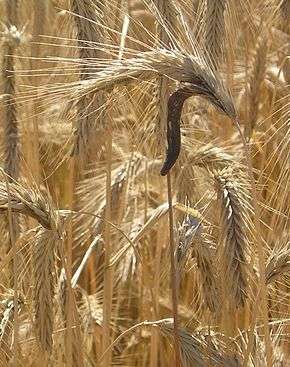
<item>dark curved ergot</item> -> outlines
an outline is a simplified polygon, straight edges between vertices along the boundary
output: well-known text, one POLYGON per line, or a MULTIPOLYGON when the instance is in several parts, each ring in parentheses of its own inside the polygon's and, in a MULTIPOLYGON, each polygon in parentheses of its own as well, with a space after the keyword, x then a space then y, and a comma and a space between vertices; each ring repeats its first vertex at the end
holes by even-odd
POLYGON ((167 141, 168 145, 166 155, 166 157, 160 172, 161 176, 165 176, 177 161, 180 152, 181 146, 181 141, 180 122, 182 110, 185 101, 190 95, 187 87, 176 91, 169 97, 168 104, 167 129, 167 141))
POLYGON ((183 105, 184 105, 185 100, 194 95, 199 95, 204 97, 218 109, 227 115, 230 119, 236 119, 236 114, 234 105, 229 95, 223 90, 221 85, 214 79, 210 78, 207 80, 197 75, 191 83, 187 83, 187 86, 180 89, 173 93, 169 98, 168 102, 167 131, 167 148, 166 157, 161 170, 160 173, 163 176, 167 175, 176 162, 179 156, 181 148, 181 140, 180 123, 183 105))

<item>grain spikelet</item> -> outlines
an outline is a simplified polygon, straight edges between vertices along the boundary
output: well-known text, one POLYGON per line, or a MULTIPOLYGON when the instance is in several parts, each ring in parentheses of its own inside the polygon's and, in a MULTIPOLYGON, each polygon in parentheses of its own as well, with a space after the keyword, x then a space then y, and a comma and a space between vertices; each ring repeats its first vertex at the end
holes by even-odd
MULTIPOLYGON (((20 166, 19 157, 20 153, 19 148, 19 131, 17 114, 16 93, 16 77, 14 73, 15 65, 14 55, 18 46, 22 40, 22 34, 16 29, 17 11, 16 2, 12 0, 7 2, 7 18, 8 24, 3 33, 3 37, 4 41, 3 46, 4 51, 2 69, 3 92, 4 112, 4 119, 3 123, 4 127, 4 168, 10 182, 11 178, 18 179, 20 166)), ((17 237, 18 231, 18 220, 17 216, 13 215, 12 218, 15 238, 17 237)), ((6 246, 9 248, 10 245, 6 246)))
POLYGON ((288 272, 290 272, 290 242, 287 243, 287 244, 279 249, 273 251, 273 253, 269 258, 266 265, 266 279, 268 285, 276 280, 282 275, 288 272))
MULTIPOLYGON (((227 346, 223 340, 221 335, 207 335, 200 333, 191 334, 185 329, 179 327, 179 334, 181 350, 182 362, 184 367, 205 367, 209 366, 216 367, 237 367, 241 366, 240 357, 239 355, 235 355, 227 346)), ((164 319, 156 321, 153 325, 159 328, 165 336, 172 338, 173 334, 173 319, 164 319)))
POLYGON ((194 249, 194 255, 196 258, 200 277, 204 303, 207 308, 212 312, 217 313, 220 308, 220 297, 217 279, 216 266, 213 260, 213 256, 216 250, 212 242, 207 239, 205 233, 201 233, 199 237, 196 239, 194 249))
POLYGON ((199 235, 199 232, 203 229, 199 218, 194 217, 190 215, 187 215, 179 227, 178 232, 179 243, 178 244, 175 255, 176 257, 179 274, 180 278, 184 269, 184 266, 188 257, 193 243, 194 237, 199 235))
POLYGON ((253 68, 249 88, 249 120, 247 125, 245 134, 248 139, 252 136, 254 130, 257 125, 258 115, 260 102, 261 92, 261 87, 265 77, 266 69, 266 65, 268 49, 268 43, 267 39, 262 37, 258 39, 253 65, 253 68))
POLYGON ((224 14, 226 6, 227 0, 207 0, 205 24, 206 27, 205 32, 205 44, 207 55, 210 60, 210 62, 214 69, 217 69, 218 67, 222 52, 225 29, 225 25, 224 14))
MULTIPOLYGON (((11 210, 14 212, 19 213, 30 216, 35 219, 45 228, 49 230, 58 230, 58 219, 56 213, 53 209, 49 198, 46 194, 42 193, 36 189, 27 188, 23 185, 16 182, 12 182, 9 186, 11 205, 11 210)), ((6 212, 8 209, 8 196, 6 184, 5 182, 0 182, 0 212, 6 212)))
POLYGON ((101 327, 103 322, 103 315, 102 304, 100 294, 95 294, 91 295, 83 295, 82 299, 82 303, 80 309, 81 314, 84 318, 84 324, 87 330, 91 328, 92 328, 92 323, 94 323, 101 327))
POLYGON ((227 290, 227 295, 236 307, 244 305, 247 294, 247 264, 248 242, 247 231, 248 227, 247 218, 247 210, 250 210, 250 206, 245 188, 240 184, 239 179, 234 176, 232 170, 227 168, 223 170, 215 172, 216 187, 221 214, 220 224, 221 228, 221 233, 223 241, 222 257, 223 271, 226 280, 227 290))
MULTIPOLYGON (((81 210, 91 213, 95 213, 102 218, 95 218, 87 220, 84 222, 82 217, 77 216, 76 221, 76 235, 77 241, 83 242, 87 236, 96 236, 102 232, 104 223, 102 219, 104 217, 106 205, 104 186, 105 177, 102 171, 100 175, 97 166, 95 171, 95 169, 88 171, 88 175, 93 177, 85 178, 80 184, 78 191, 78 196, 81 203, 81 210)), ((127 210, 126 205, 129 186, 133 190, 134 180, 144 171, 144 165, 142 160, 143 156, 136 152, 132 152, 126 160, 112 171, 111 197, 111 205, 112 219, 114 223, 121 223, 127 210)))
MULTIPOLYGON (((13 336, 13 332, 14 306, 14 302, 12 294, 9 294, 1 303, 0 312, 1 310, 0 319, 0 362, 1 360, 0 366, 5 365, 2 363, 8 363, 8 361, 12 356, 12 351, 10 350, 11 346, 11 340, 13 336)), ((23 302, 20 298, 18 304, 18 313, 20 313, 23 302)))
POLYGON ((54 316, 54 282, 55 252, 58 240, 58 236, 51 230, 41 229, 39 234, 37 235, 37 239, 34 248, 33 260, 34 274, 34 296, 35 318, 35 326, 37 339, 43 351, 51 353, 53 340, 52 339, 54 316))
MULTIPOLYGON (((188 166, 195 165, 200 166, 205 168, 216 169, 221 169, 232 164, 239 165, 239 159, 233 155, 227 150, 222 147, 210 143, 205 145, 199 146, 193 149, 192 150, 192 145, 188 157, 188 166)), ((188 149, 189 151, 189 146, 188 149)))
POLYGON ((61 314, 61 315, 63 319, 64 325, 66 325, 66 319, 65 317, 66 313, 65 313, 67 301, 67 291, 68 293, 67 286, 67 280, 64 268, 61 268, 59 277, 58 281, 57 294, 57 298, 61 314))
POLYGON ((9 299, 2 302, 4 309, 2 312, 0 326, 0 345, 1 345, 3 340, 7 339, 6 337, 5 339, 5 334, 9 331, 7 330, 7 326, 10 320, 10 323, 12 318, 13 320, 13 314, 14 304, 12 299, 9 299))
MULTIPOLYGON (((114 59, 107 61, 100 66, 100 60, 90 60, 89 65, 94 71, 88 80, 81 80, 70 83, 58 83, 37 88, 37 97, 30 88, 30 94, 31 98, 42 98, 46 96, 54 101, 54 98, 59 101, 60 99, 69 100, 78 100, 86 95, 93 95, 101 90, 109 90, 114 86, 127 85, 133 82, 150 80, 155 76, 164 76, 171 80, 186 83, 192 86, 193 90, 191 94, 196 93, 196 89, 199 88, 199 94, 206 95, 211 100, 218 99, 215 104, 231 117, 235 117, 236 113, 231 99, 222 84, 204 62, 201 56, 197 55, 193 56, 175 49, 170 49, 159 48, 152 51, 148 51, 142 52, 131 58, 118 60, 114 59)), ((112 46, 106 45, 109 51, 112 46)))
MULTIPOLYGON (((120 261, 133 244, 136 244, 159 220, 167 214, 168 210, 168 204, 167 203, 161 205, 157 208, 151 212, 150 218, 147 221, 139 230, 132 239, 132 243, 128 243, 121 248, 112 258, 111 264, 114 265, 120 261)), ((133 234, 135 232, 134 228, 133 230, 133 234)))
MULTIPOLYGON (((79 56, 81 62, 80 71, 80 76, 82 80, 88 79, 88 74, 92 71, 87 64, 88 64, 91 59, 97 58, 100 52, 92 47, 88 46, 94 42, 100 42, 103 37, 101 30, 96 21, 97 10, 98 10, 91 0, 79 1, 81 0, 73 0, 71 5, 74 17, 77 33, 79 56)), ((75 141, 73 151, 73 155, 79 155, 83 160, 87 156, 94 132, 93 126, 94 127, 96 119, 98 120, 98 125, 103 122, 96 116, 96 112, 103 103, 102 100, 102 95, 98 94, 92 101, 84 97, 77 101, 78 113, 77 122, 77 126, 75 134, 75 141)), ((101 146, 100 142, 97 146, 101 146)), ((100 126, 97 127, 100 131, 100 126)))
MULTIPOLYGON (((68 323, 67 322, 68 295, 69 290, 68 287, 66 274, 64 268, 61 268, 60 275, 58 281, 57 299, 59 304, 59 307, 63 322, 64 327, 67 328, 68 323)), ((73 338, 72 342, 73 346, 72 357, 73 361, 73 365, 79 366, 83 365, 79 351, 82 344, 82 339, 80 339, 80 334, 74 328, 73 333, 73 338)), ((73 280, 72 278, 72 289, 74 284, 76 286, 77 277, 73 280)), ((74 322, 78 323, 78 319, 74 322)))
POLYGON ((5 149, 5 171, 10 177, 17 178, 19 174, 19 138, 16 103, 16 78, 14 72, 14 60, 13 56, 18 45, 20 44, 22 35, 17 29, 16 26, 11 24, 5 30, 3 35, 4 37, 4 53, 2 69, 2 75, 4 83, 4 90, 5 114, 4 123, 5 135, 4 139, 5 149))

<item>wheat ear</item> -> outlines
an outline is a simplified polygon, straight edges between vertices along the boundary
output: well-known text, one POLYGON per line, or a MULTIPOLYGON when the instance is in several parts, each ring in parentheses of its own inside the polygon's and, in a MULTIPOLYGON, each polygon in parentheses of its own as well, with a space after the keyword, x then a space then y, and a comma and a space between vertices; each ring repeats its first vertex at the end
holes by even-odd
MULTIPOLYGON (((99 56, 100 52, 92 47, 87 47, 94 42, 100 42, 103 37, 101 33, 100 28, 97 24, 97 10, 102 11, 102 9, 97 9, 97 8, 93 1, 89 0, 79 1, 81 0, 72 0, 71 7, 74 17, 78 43, 79 57, 81 61, 80 72, 80 79, 84 80, 88 79, 88 74, 93 71, 86 65, 91 60, 99 56)), ((73 150, 73 155, 79 156, 83 160, 87 158, 94 133, 94 129, 97 119, 98 125, 102 124, 102 119, 98 118, 97 112, 103 103, 101 94, 100 93, 96 96, 94 96, 92 100, 85 97, 81 98, 77 101, 78 114, 77 119, 77 126, 75 134, 75 140, 73 150)), ((95 144, 96 147, 103 145, 101 144, 95 144)), ((97 130, 101 130, 99 126, 97 130)))
POLYGON ((53 302, 54 286, 53 282, 54 252, 57 244, 61 236, 61 227, 58 216, 52 205, 50 198, 41 193, 35 189, 27 188, 15 182, 9 184, 9 192, 6 183, 0 182, 0 211, 11 211, 29 216, 37 220, 42 226, 34 248, 34 271, 35 285, 34 289, 35 315, 36 321, 35 326, 38 340, 42 349, 49 353, 51 352, 52 346, 53 310, 53 302))
POLYGON ((248 202, 248 198, 244 191, 244 187, 239 183, 237 178, 234 177, 232 170, 227 168, 223 170, 215 172, 216 187, 217 191, 219 205, 221 210, 221 218, 220 222, 223 245, 222 257, 223 271, 226 280, 227 288, 227 295, 235 307, 244 306, 247 295, 248 282, 247 267, 247 254, 249 246, 247 234, 248 223, 247 220, 248 216, 245 210, 250 210, 251 206, 248 202))
MULTIPOLYGON (((29 216, 37 220, 45 229, 52 230, 58 232, 59 230, 59 225, 57 216, 55 211, 52 206, 50 198, 36 189, 29 188, 16 182, 14 182, 9 184, 10 203, 12 212, 19 213, 29 216)), ((8 209, 8 195, 6 183, 0 182, 0 212, 6 212, 8 209)))
POLYGON ((227 2, 226 0, 207 0, 206 3, 205 31, 205 45, 207 53, 210 63, 214 69, 218 68, 219 63, 222 53, 223 45, 223 41, 225 37, 225 25, 224 14, 227 2))
POLYGON ((218 313, 220 309, 220 297, 217 279, 217 268, 213 260, 213 253, 212 249, 214 249, 213 243, 207 239, 204 233, 201 233, 198 237, 195 242, 194 251, 200 276, 202 292, 205 306, 212 312, 218 313))
POLYGON ((248 122, 245 133, 246 138, 250 139, 257 125, 258 115, 260 102, 261 92, 261 87, 265 77, 266 69, 266 65, 268 49, 268 42, 266 38, 259 38, 256 47, 254 60, 253 65, 252 73, 249 85, 249 113, 248 122))
MULTIPOLYGON (((201 78, 207 78, 209 83, 215 82, 215 89, 217 90, 220 83, 216 79, 200 55, 190 55, 175 49, 171 50, 163 48, 158 48, 151 51, 145 51, 138 54, 130 53, 134 56, 127 59, 118 59, 106 60, 101 63, 101 59, 89 60, 88 67, 94 69, 94 72, 90 74, 90 79, 76 81, 76 82, 45 85, 38 88, 36 88, 37 94, 31 94, 33 88, 29 92, 31 98, 55 97, 59 101, 60 98, 76 100, 86 95, 94 94, 101 90, 110 90, 113 86, 129 84, 135 80, 144 81, 149 80, 157 76, 164 76, 172 80, 183 82, 194 83, 197 74, 201 78)), ((113 46, 107 45, 98 48, 98 44, 95 45, 97 49, 111 51, 115 52, 113 46)))
POLYGON ((7 22, 8 24, 3 33, 4 39, 4 53, 2 69, 2 75, 4 83, 4 87, 5 115, 4 121, 5 125, 4 135, 5 153, 5 172, 11 177, 17 179, 19 174, 19 137, 17 115, 16 98, 15 94, 16 84, 16 79, 14 71, 14 57, 15 51, 22 39, 22 34, 16 29, 17 13, 17 7, 15 2, 12 0, 7 3, 7 22))
POLYGON ((54 267, 55 258, 54 254, 59 238, 54 232, 50 230, 42 229, 38 235, 34 249, 33 259, 34 269, 34 290, 35 318, 35 326, 37 338, 42 349, 46 352, 50 354, 52 350, 52 342, 53 344, 52 335, 53 331, 54 309, 53 305, 54 301, 54 267))

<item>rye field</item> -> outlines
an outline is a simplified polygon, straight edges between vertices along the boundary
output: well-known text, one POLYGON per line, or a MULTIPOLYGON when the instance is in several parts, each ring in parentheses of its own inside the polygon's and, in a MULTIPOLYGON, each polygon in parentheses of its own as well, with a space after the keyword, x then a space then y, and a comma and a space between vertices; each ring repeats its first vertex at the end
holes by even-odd
POLYGON ((0 57, 1 71, 0 94, 0 367, 271 367, 290 367, 290 0, 1 0, 0 5, 0 57))

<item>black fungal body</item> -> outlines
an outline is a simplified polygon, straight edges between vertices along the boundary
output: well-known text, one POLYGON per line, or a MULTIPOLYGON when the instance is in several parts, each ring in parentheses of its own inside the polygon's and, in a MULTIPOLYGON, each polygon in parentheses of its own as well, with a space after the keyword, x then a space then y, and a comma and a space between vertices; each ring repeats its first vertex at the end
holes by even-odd
POLYGON ((190 96, 188 92, 188 88, 184 88, 176 91, 169 97, 168 104, 167 129, 167 141, 168 145, 166 154, 166 158, 160 173, 163 176, 165 176, 173 166, 177 160, 180 152, 181 146, 181 141, 180 122, 182 110, 185 100, 190 96))
POLYGON ((166 158, 161 169, 160 173, 162 176, 166 176, 177 160, 181 149, 181 140, 180 123, 183 105, 186 100, 190 97, 196 95, 202 96, 215 106, 219 110, 233 120, 236 118, 236 111, 232 100, 227 92, 223 89, 221 84, 219 84, 215 78, 209 77, 205 78, 199 75, 197 75, 193 78, 191 83, 186 83, 187 86, 179 89, 170 96, 168 102, 167 131, 167 146, 166 158))

